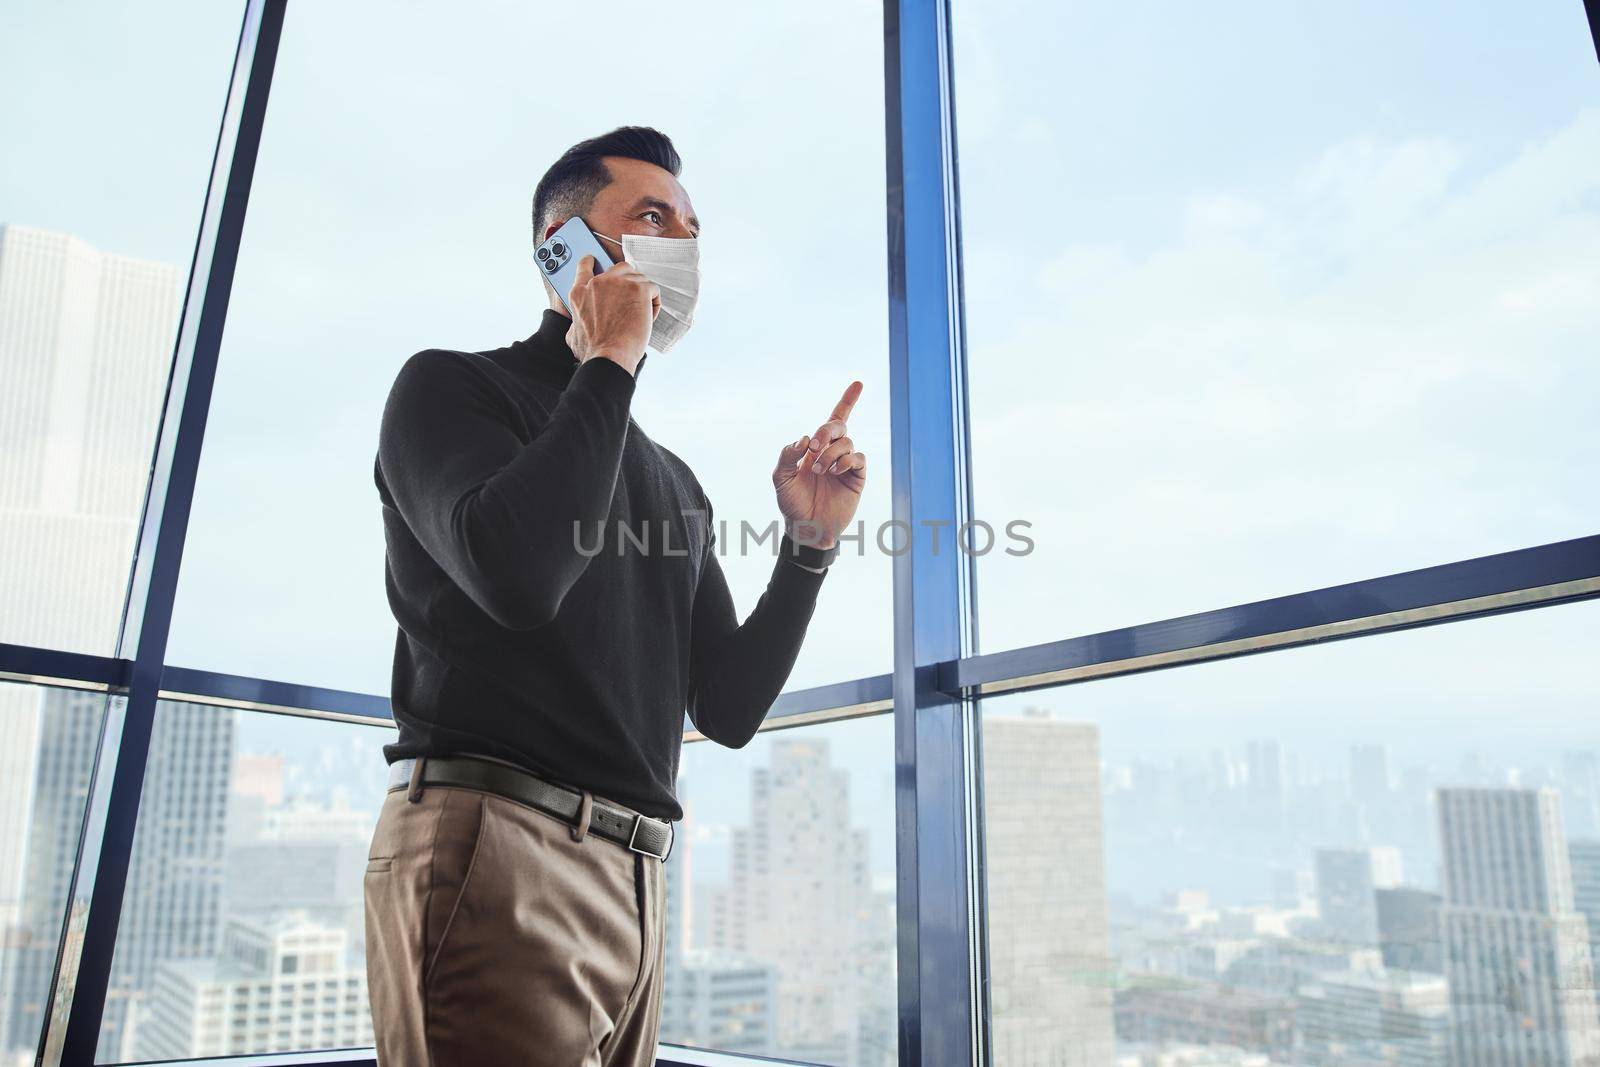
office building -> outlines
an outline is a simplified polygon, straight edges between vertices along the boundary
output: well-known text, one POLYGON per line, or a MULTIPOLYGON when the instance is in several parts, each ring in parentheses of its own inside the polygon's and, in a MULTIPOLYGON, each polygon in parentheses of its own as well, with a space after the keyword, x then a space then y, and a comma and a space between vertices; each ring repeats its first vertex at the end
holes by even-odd
POLYGON ((1490 788, 1441 788, 1437 794, 1437 825, 1444 865, 1444 890, 1441 911, 1445 969, 1453 1010, 1452 1061, 1457 1067, 1563 1067, 1593 1062, 1600 1049, 1588 923, 1576 908, 1558 794, 1552 789, 1490 788))

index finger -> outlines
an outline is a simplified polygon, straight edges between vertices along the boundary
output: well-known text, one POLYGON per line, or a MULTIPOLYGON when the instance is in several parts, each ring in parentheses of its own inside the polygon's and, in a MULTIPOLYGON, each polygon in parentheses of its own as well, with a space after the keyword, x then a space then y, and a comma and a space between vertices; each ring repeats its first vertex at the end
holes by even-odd
POLYGON ((846 421, 864 387, 862 382, 858 380, 852 382, 847 388, 840 400, 836 405, 830 417, 833 420, 846 421))

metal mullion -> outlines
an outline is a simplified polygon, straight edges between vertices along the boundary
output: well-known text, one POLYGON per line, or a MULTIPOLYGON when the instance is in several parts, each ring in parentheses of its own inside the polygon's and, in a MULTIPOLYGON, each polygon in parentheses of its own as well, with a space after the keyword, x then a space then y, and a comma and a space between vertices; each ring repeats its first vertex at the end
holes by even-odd
POLYGON ((981 810, 974 703, 938 691, 938 664, 967 655, 975 646, 972 556, 934 543, 923 521, 944 521, 952 535, 970 516, 964 337, 960 321, 960 268, 948 8, 944 0, 884 0, 892 493, 897 535, 910 535, 910 549, 894 556, 894 669, 892 679, 895 720, 899 1062, 977 1065, 988 1061, 985 961, 982 948, 981 810))
POLYGON ((776 1065, 803 1065, 809 1067, 808 1062, 774 1057, 721 1051, 661 1043, 657 1047, 655 1062, 656 1067, 772 1067, 776 1065))
POLYGON ((118 650, 135 649, 128 666, 126 696, 110 695, 89 795, 38 1062, 88 1067, 94 1063, 108 988, 187 527, 224 324, 285 7, 286 0, 247 0, 192 263, 129 589, 118 650))
POLYGON ((1029 647, 946 661, 939 666, 939 689, 951 695, 979 696, 1012 693, 1132 673, 1540 607, 1600 596, 1600 539, 1600 535, 1518 550, 1029 647))
MULTIPOLYGON (((892 675, 875 675, 781 694, 769 710, 757 733, 843 721, 891 711, 893 706, 892 675)), ((704 740, 687 714, 683 726, 685 743, 704 740)))
POLYGON ((248 711, 386 725, 392 724, 392 711, 389 699, 378 695, 169 666, 162 673, 160 699, 208 704, 248 711))
MULTIPOLYGON (((168 667, 163 674, 161 700, 181 700, 251 711, 357 722, 393 722, 389 697, 187 668, 168 667)), ((761 729, 782 728, 855 718, 892 710, 891 674, 863 677, 782 693, 774 702, 761 729)), ((686 739, 700 736, 686 715, 683 728, 686 739)))
MULTIPOLYGON (((256 712, 364 723, 391 723, 393 716, 388 696, 167 665, 162 671, 158 700, 179 701, 256 712)), ((0 644, 0 682, 14 682, 61 688, 126 691, 132 661, 32 647, 0 644)), ((772 705, 762 729, 845 720, 892 710, 892 675, 883 673, 781 693, 772 705)), ((685 716, 685 738, 700 736, 685 716)))
POLYGON ((133 1067, 139 1063, 158 1063, 163 1067, 376 1067, 375 1049, 370 1048, 357 1048, 250 1054, 177 1060, 149 1061, 130 1061, 106 1067, 133 1067))
POLYGON ((0 643, 0 681, 38 685, 50 687, 95 690, 119 689, 126 686, 130 665, 128 661, 114 657, 73 652, 48 648, 0 643))

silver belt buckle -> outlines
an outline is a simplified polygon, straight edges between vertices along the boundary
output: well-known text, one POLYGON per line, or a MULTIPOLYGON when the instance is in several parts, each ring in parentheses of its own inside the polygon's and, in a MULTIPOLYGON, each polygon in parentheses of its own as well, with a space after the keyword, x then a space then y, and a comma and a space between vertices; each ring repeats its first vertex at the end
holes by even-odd
MULTIPOLYGON (((641 854, 664 860, 665 856, 637 847, 635 843, 639 829, 646 817, 642 814, 637 813, 627 847, 631 850, 641 854)), ((669 854, 671 844, 669 840, 669 854)))

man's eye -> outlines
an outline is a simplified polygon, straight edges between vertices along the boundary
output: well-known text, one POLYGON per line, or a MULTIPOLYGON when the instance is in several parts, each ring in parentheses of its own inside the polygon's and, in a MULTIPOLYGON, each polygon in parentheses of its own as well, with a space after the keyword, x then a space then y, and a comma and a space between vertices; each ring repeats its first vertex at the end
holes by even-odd
POLYGON ((661 225, 661 215, 659 211, 651 210, 644 213, 642 217, 649 216, 653 216, 657 225, 661 225))

